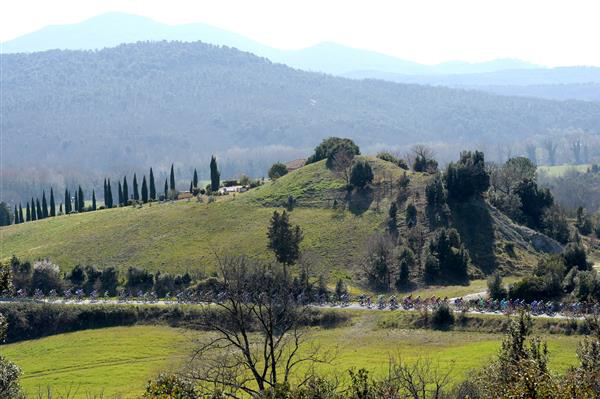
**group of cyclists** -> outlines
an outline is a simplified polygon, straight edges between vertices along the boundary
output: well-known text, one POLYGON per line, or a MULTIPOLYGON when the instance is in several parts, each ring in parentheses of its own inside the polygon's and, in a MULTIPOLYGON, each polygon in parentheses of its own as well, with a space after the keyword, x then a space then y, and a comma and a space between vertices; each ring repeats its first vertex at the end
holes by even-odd
MULTIPOLYGON (((410 295, 402 298, 391 296, 379 295, 374 299, 368 295, 361 295, 352 299, 348 294, 336 295, 318 295, 313 298, 300 293, 294 300, 306 305, 320 306, 347 307, 356 301, 360 307, 371 309, 388 310, 402 309, 407 310, 435 310, 442 305, 446 305, 458 311, 470 312, 510 314, 523 310, 528 311, 535 315, 545 315, 552 316, 557 315, 578 316, 600 313, 600 304, 596 302, 578 302, 566 303, 554 301, 536 301, 528 302, 517 299, 507 299, 497 300, 480 297, 472 299, 455 298, 451 299, 434 296, 424 298, 410 295)), ((133 290, 120 290, 115 300, 120 303, 156 303, 160 300, 165 303, 189 304, 216 303, 221 302, 226 299, 227 293, 209 290, 205 291, 182 291, 175 293, 167 293, 160 298, 154 291, 133 290)), ((108 291, 100 292, 93 290, 87 295, 82 288, 66 290, 61 296, 53 289, 47 295, 37 288, 31 295, 25 290, 21 289, 16 292, 16 300, 32 299, 37 301, 54 302, 81 303, 85 301, 90 303, 109 302, 114 302, 115 298, 110 295, 108 291)), ((252 301, 252 295, 247 295, 247 301, 252 301)))

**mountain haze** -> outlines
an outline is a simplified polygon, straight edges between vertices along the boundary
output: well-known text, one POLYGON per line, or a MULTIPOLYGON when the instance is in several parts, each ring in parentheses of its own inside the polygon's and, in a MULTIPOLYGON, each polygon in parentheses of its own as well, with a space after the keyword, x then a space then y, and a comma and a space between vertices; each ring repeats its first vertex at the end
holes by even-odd
POLYGON ((352 138, 368 153, 383 148, 396 148, 418 142, 441 142, 453 157, 463 148, 491 148, 504 141, 518 141, 554 130, 578 129, 591 133, 600 132, 600 104, 573 101, 563 102, 493 95, 475 91, 402 84, 373 80, 353 80, 297 70, 234 49, 201 43, 155 42, 122 45, 99 51, 51 51, 29 54, 8 54, 3 56, 1 126, 3 134, 5 186, 26 176, 30 184, 32 173, 23 171, 36 165, 45 171, 58 169, 61 173, 118 172, 152 166, 165 170, 173 161, 186 170, 207 163, 211 154, 220 154, 225 177, 243 172, 262 177, 271 162, 305 156, 325 137, 334 135, 352 138))
POLYGON ((64 25, 52 25, 1 44, 3 53, 34 52, 55 49, 99 49, 116 46, 123 43, 133 43, 139 41, 200 41, 211 44, 233 47, 297 68, 334 74, 340 74, 358 70, 375 70, 383 72, 410 74, 442 74, 487 72, 508 69, 536 67, 534 65, 518 60, 505 59, 479 63, 449 62, 436 65, 424 65, 371 51, 352 48, 334 43, 322 43, 300 50, 280 50, 266 46, 241 35, 200 23, 173 25, 163 24, 146 17, 116 12, 96 16, 80 23, 64 25))

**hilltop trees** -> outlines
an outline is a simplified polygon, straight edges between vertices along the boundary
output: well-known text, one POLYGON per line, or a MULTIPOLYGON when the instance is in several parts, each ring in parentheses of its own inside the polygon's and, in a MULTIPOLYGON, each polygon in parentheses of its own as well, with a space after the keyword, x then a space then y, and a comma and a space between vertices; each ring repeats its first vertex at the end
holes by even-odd
POLYGON ((450 163, 444 175, 444 180, 448 194, 448 198, 457 201, 465 201, 474 196, 479 195, 487 191, 490 185, 490 178, 485 166, 484 153, 477 151, 473 152, 469 151, 463 151, 460 156, 460 160, 456 163, 450 163))
POLYGON ((300 255, 300 250, 299 246, 304 237, 300 226, 293 226, 289 221, 288 213, 284 210, 281 215, 275 210, 271 219, 267 234, 268 240, 268 248, 275 254, 277 261, 287 266, 295 263, 300 255))
POLYGON ((277 162, 272 165, 268 172, 268 175, 271 180, 275 180, 280 177, 286 175, 288 172, 287 168, 283 163, 277 162))
POLYGON ((335 154, 339 151, 346 151, 353 155, 360 155, 360 149, 350 138, 329 137, 315 148, 315 153, 307 159, 306 164, 317 162, 326 158, 328 167, 331 167, 335 154))
POLYGON ((220 184, 220 173, 218 169, 217 162, 215 155, 211 156, 210 167, 210 175, 211 183, 210 185, 211 191, 215 192, 219 190, 220 184))

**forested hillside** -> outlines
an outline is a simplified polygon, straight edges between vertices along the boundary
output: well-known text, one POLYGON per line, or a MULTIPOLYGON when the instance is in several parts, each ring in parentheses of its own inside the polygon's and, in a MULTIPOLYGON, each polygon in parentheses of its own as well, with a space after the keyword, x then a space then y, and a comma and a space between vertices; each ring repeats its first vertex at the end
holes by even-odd
POLYGON ((477 92, 375 81, 357 81, 295 70, 237 50, 200 43, 157 42, 129 44, 99 51, 49 51, 40 53, 2 55, 2 88, 3 176, 12 189, 4 191, 5 200, 25 184, 31 184, 41 168, 51 174, 38 180, 59 184, 76 174, 130 170, 154 165, 160 174, 172 162, 184 169, 207 162, 212 152, 221 156, 224 175, 246 173, 261 176, 271 161, 295 158, 314 146, 326 135, 341 135, 354 139, 367 153, 382 147, 397 146, 426 141, 450 141, 458 146, 493 145, 499 139, 514 140, 556 129, 576 128, 592 133, 600 131, 600 104, 580 102, 560 102, 491 95, 477 92), (33 160, 38 170, 30 168, 33 160))

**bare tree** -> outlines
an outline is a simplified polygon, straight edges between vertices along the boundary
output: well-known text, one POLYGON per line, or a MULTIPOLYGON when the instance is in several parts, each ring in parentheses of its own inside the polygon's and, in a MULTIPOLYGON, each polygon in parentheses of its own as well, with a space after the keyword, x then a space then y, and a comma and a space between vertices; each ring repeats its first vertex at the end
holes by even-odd
POLYGON ((537 156, 536 152, 537 148, 536 144, 532 142, 530 142, 525 145, 525 149, 527 156, 531 161, 533 164, 537 164, 537 156))
POLYGON ((350 185, 350 179, 352 166, 353 164, 354 154, 348 150, 342 149, 337 151, 333 157, 332 164, 332 168, 335 174, 344 179, 347 186, 350 185))
POLYGON ((546 149, 548 157, 548 161, 551 166, 556 164, 556 155, 558 147, 558 143, 552 138, 548 138, 544 140, 543 144, 545 149, 546 149))
POLYGON ((254 263, 243 257, 219 259, 219 270, 222 280, 222 287, 216 303, 204 306, 198 323, 201 328, 210 332, 195 341, 195 348, 187 371, 188 377, 196 381, 207 393, 218 391, 232 398, 255 395, 259 392, 290 380, 292 371, 300 364, 331 361, 329 354, 321 351, 315 345, 308 345, 302 325, 310 308, 292 295, 292 284, 279 267, 254 263))
POLYGON ((416 399, 440 399, 446 397, 445 389, 450 385, 451 381, 450 375, 452 367, 447 368, 443 371, 439 364, 435 364, 429 359, 418 358, 416 362, 409 364, 400 360, 391 362, 388 380, 388 385, 394 386, 405 395, 400 397, 416 399))
POLYGON ((570 148, 573 154, 574 162, 574 163, 578 165, 583 163, 582 160, 582 155, 584 145, 581 139, 577 137, 576 138, 572 138, 570 142, 570 148))

